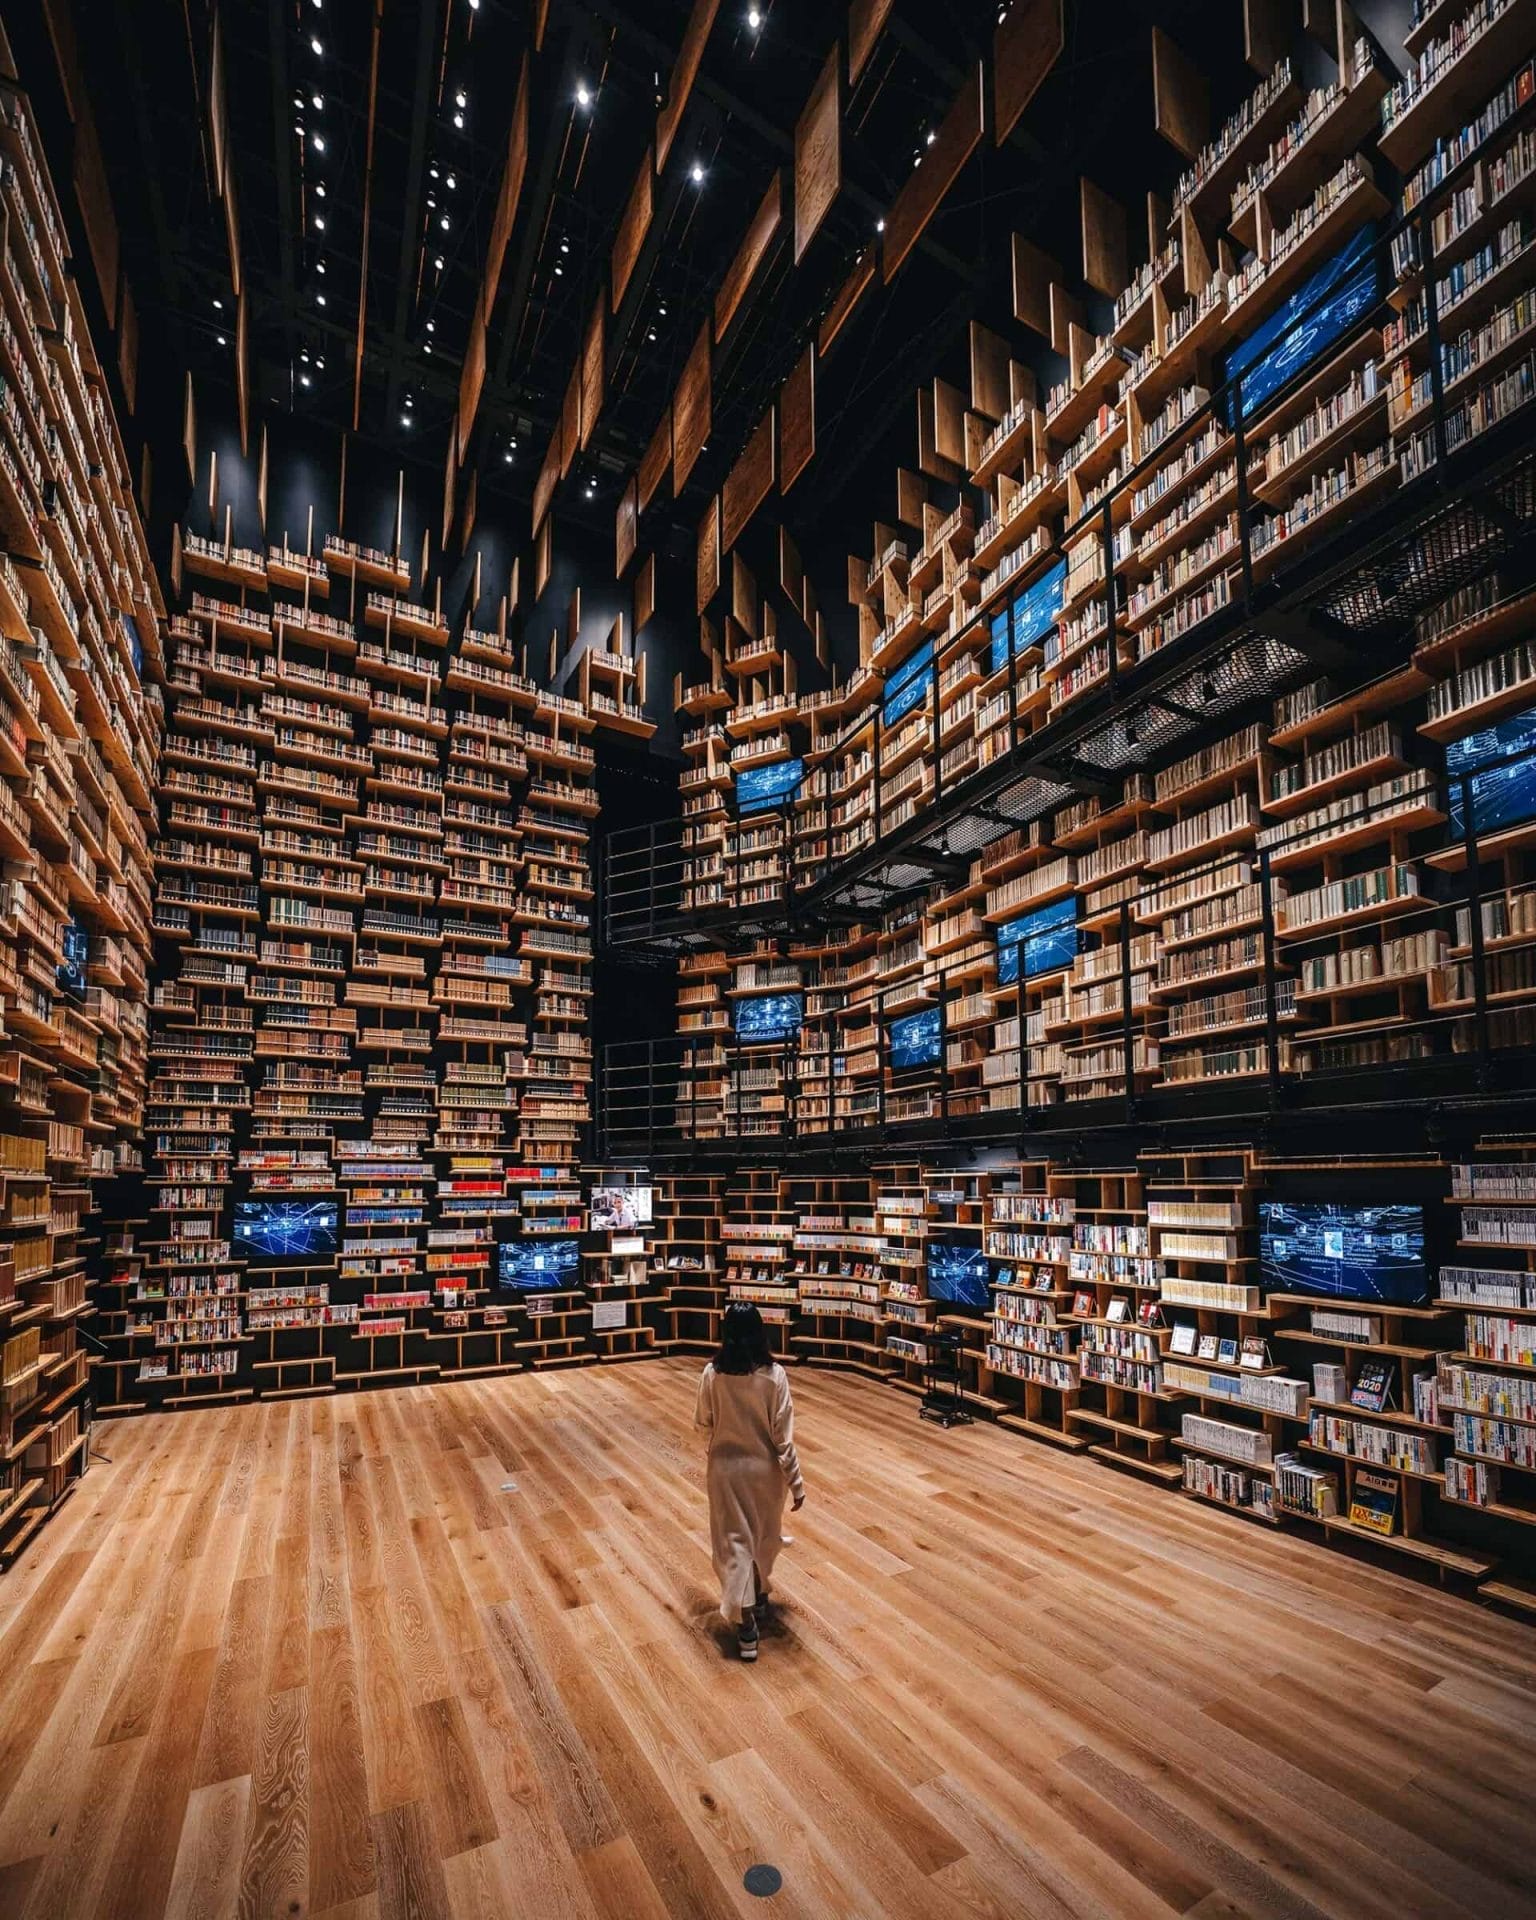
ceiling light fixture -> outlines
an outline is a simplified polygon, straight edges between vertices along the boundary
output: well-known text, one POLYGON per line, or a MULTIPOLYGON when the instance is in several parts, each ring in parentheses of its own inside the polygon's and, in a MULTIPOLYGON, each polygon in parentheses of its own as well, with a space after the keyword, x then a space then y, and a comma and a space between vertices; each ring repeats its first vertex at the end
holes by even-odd
POLYGON ((461 113, 455 113, 454 118, 454 125, 456 129, 462 130, 464 123, 464 115, 461 113))
POLYGON ((510 448, 504 450, 503 457, 504 463, 509 464, 513 463, 513 454, 510 448))
POLYGON ((439 224, 441 229, 445 231, 449 230, 450 226, 450 220, 448 215, 445 214, 440 217, 439 224))
POLYGON ((324 183, 317 183, 314 190, 317 197, 323 199, 326 195, 327 190, 324 183))
POLYGON ((227 345, 226 336, 221 333, 216 336, 218 345, 222 348, 227 345))
POLYGON ((325 362, 323 358, 317 358, 315 362, 316 370, 323 371, 325 366, 325 362))
POLYGON ((322 259, 316 261, 316 268, 317 272, 323 275, 327 271, 326 262, 322 259))
POLYGON ((439 272, 443 271, 444 262, 444 258, 441 254, 434 256, 434 269, 439 272))
POLYGON ((212 304, 215 309, 222 311, 224 304, 222 298, 217 296, 213 298, 212 304))
POLYGON ((706 172, 700 163, 695 162, 690 169, 690 179, 695 186, 703 184, 706 172))
POLYGON ((404 412, 401 416, 400 423, 403 428, 409 428, 412 423, 409 412, 404 412))
POLYGON ((322 292, 316 294, 316 301, 318 306, 323 307, 327 305, 327 296, 322 292))
POLYGON ((927 130, 925 137, 925 145, 930 147, 935 143, 936 137, 936 131, 931 128, 927 130))
POLYGON ((323 110, 324 104, 323 96, 317 92, 311 95, 313 107, 318 111, 323 110))
POLYGON ((318 37, 312 37, 310 42, 312 51, 316 57, 323 57, 323 46, 318 37))
POLYGON ((879 217, 876 223, 876 233, 883 233, 885 229, 885 221, 884 217, 879 217))
POLYGON ((455 93, 455 104, 459 109, 463 109, 467 107, 467 97, 465 91, 461 89, 455 93))
POLYGON ((315 151, 324 153, 325 149, 325 142, 323 136, 318 133, 312 136, 312 144, 315 151))
POLYGON ((435 333, 435 320, 429 318, 425 324, 425 329, 428 334, 435 333))
POLYGON ((446 185, 449 190, 456 190, 456 177, 453 173, 449 173, 446 179, 446 185))
POLYGON ((585 83, 578 83, 575 96, 578 105, 584 109, 590 106, 592 97, 590 91, 585 83))
POLYGON ((324 215, 317 214, 315 218, 315 224, 317 231, 324 232, 326 224, 324 215))
POLYGON ((300 384, 307 389, 311 384, 311 376, 307 373, 300 374, 300 384))
POLYGON ((762 16, 760 10, 756 7, 752 7, 749 11, 747 17, 747 23, 750 29, 755 32, 759 29, 762 23, 762 16))

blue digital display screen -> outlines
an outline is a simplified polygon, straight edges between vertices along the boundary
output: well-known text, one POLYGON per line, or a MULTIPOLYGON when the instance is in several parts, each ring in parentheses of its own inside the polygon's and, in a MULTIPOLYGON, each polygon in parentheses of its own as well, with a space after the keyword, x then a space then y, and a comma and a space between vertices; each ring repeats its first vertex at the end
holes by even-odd
POLYGON ((280 1201, 248 1201, 235 1204, 233 1238, 236 1245, 272 1259, 294 1259, 335 1252, 338 1209, 334 1201, 318 1202, 280 1201))
POLYGON ((940 1015, 938 1008, 931 1008, 893 1020, 889 1029, 889 1063, 893 1071, 901 1072, 939 1064, 941 1053, 940 1015))
POLYGON ((997 932, 999 983, 1014 984, 1017 980, 1069 967, 1079 950, 1076 900, 1066 899, 999 925, 997 932))
POLYGON ((991 1306, 990 1270, 986 1257, 974 1244, 954 1241, 929 1240, 925 1247, 929 1297, 956 1305, 985 1309, 991 1306))
POLYGON ((553 1289, 578 1270, 579 1244, 576 1238, 527 1239, 503 1242, 498 1249, 498 1280, 502 1289, 522 1292, 553 1289))
POLYGON ((784 993, 736 1000, 734 1012, 734 1031, 739 1042, 746 1045, 780 1043, 799 1033, 803 1019, 803 993, 784 993))
POLYGON ((994 615, 991 624, 990 671, 995 673, 1005 665, 1009 656, 1010 637, 1014 657, 1018 656, 1040 640, 1059 617, 1063 607, 1067 568, 1064 559, 1051 568, 1025 592, 1016 597, 1007 610, 994 615))
POLYGON ((926 698, 934 680, 934 644, 930 638, 886 682, 882 706, 882 719, 888 727, 903 718, 926 698))
MULTIPOLYGON (((1379 276, 1375 225, 1368 225, 1285 300, 1277 310, 1241 343, 1229 350, 1220 364, 1224 384, 1237 379, 1243 418, 1249 418, 1290 379, 1315 360, 1378 302, 1379 276)), ((1232 424, 1234 394, 1229 393, 1222 402, 1228 426, 1232 424)))
POLYGON ((1457 840, 1466 833, 1463 794, 1470 794, 1473 829, 1482 834, 1536 817, 1536 708, 1530 708, 1446 746, 1446 765, 1449 776, 1449 832, 1457 840), (1487 763, 1522 754, 1533 756, 1490 767, 1487 763))
POLYGON ((770 810, 783 805, 794 796, 804 777, 803 759, 795 758, 766 766, 746 769, 736 775, 735 790, 738 815, 770 810))
POLYGON ((1261 1201, 1259 1209, 1261 1272, 1264 1283, 1275 1290, 1401 1305, 1426 1304, 1430 1295, 1422 1207, 1409 1204, 1367 1206, 1261 1201))
POLYGON ((89 932, 78 917, 72 917, 63 928, 61 960, 57 970, 58 988, 64 993, 83 998, 87 990, 89 955, 89 932))
POLYGON ((128 642, 131 661, 136 675, 142 679, 143 657, 142 640, 135 621, 125 613, 119 615, 128 642))

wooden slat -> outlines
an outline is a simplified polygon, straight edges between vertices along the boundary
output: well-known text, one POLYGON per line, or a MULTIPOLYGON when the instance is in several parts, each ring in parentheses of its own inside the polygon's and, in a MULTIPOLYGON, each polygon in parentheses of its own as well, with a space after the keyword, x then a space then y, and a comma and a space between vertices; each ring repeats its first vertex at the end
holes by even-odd
POLYGON ((859 257, 836 295, 819 328, 816 343, 819 356, 825 356, 850 318, 862 296, 875 278, 876 264, 873 249, 867 248, 859 257))
POLYGON ((782 175, 776 170, 721 285, 714 302, 714 340, 721 341, 737 315, 772 246, 780 225, 782 210, 782 175))
POLYGON ((624 296, 652 219, 653 199, 654 148, 648 145, 620 221, 611 252, 610 268, 611 288, 611 310, 617 312, 624 296))
POLYGON ((620 494, 616 515, 615 544, 615 572, 617 577, 623 577, 636 550, 638 510, 638 490, 636 478, 632 475, 620 494))
POLYGON ((850 0, 848 11, 848 34, 849 48, 848 61, 850 86, 856 85, 890 16, 894 0, 850 0))
POLYGON ((906 178, 887 216, 883 250, 883 272, 887 284, 893 279, 982 137, 983 89, 980 63, 968 74, 939 127, 934 142, 924 150, 921 164, 906 178))
POLYGON ((658 114, 655 148, 655 166, 658 173, 664 168, 703 55, 704 48, 718 11, 719 0, 694 0, 670 79, 666 103, 658 114))
POLYGON ((779 404, 780 442, 779 451, 781 492, 787 492, 813 458, 816 444, 815 414, 816 348, 813 342, 807 348, 780 390, 779 404))
POLYGON ((560 421, 560 478, 568 476, 581 445, 582 386, 583 366, 579 360, 572 371, 563 400, 560 421))
POLYGON ((583 449, 589 446, 601 414, 604 398, 605 299, 599 293, 584 336, 581 364, 581 422, 580 441, 583 449))
POLYGON ((835 42, 796 125, 794 156, 795 203, 794 216, 794 258, 798 264, 841 189, 841 113, 839 79, 841 47, 835 42))
POLYGON ((670 470, 672 454, 672 414, 670 405, 664 412, 641 459, 638 474, 639 508, 643 513, 670 470))
POLYGON ((1154 25, 1152 32, 1152 71, 1155 125, 1158 132, 1186 159, 1196 159, 1209 135, 1210 118, 1208 81, 1198 67, 1160 27, 1154 25))
POLYGON ((1083 175, 1080 180, 1080 206, 1082 226, 1082 272, 1084 281, 1091 287, 1111 298, 1117 298, 1129 279, 1125 212, 1124 207, 1083 175))
POLYGON ((654 554, 647 554, 642 561, 636 575, 634 595, 633 630, 637 638, 654 613, 656 605, 656 567, 654 554))
POLYGON ((489 324, 499 287, 506 251, 515 221, 527 169, 529 120, 529 59, 525 51, 521 62, 508 138, 508 144, 482 279, 480 305, 484 321, 489 324))
POLYGON ((706 320, 682 370, 672 401, 672 467, 674 496, 680 494, 709 435, 711 424, 711 354, 710 327, 706 320))
POLYGON ((994 143, 1001 147, 1062 52, 1064 44, 1064 0, 1015 0, 995 29, 993 61, 994 143))
POLYGON ((718 495, 712 497, 697 529, 696 542, 696 610, 701 616, 719 589, 721 573, 720 503, 718 495))
POLYGON ((749 521, 773 488, 776 475, 776 442, 774 409, 770 406, 748 440, 725 482, 721 494, 721 545, 726 550, 733 549, 749 521))

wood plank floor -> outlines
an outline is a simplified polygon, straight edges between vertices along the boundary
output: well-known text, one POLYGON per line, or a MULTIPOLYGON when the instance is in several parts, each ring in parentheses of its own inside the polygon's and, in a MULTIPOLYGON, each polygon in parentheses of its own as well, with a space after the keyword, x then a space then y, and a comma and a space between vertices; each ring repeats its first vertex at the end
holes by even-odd
POLYGON ((781 1567, 782 1614, 753 1669, 727 1658, 713 1606, 690 1362, 670 1362, 194 1413, 99 1427, 102 1464, 0 1588, 0 1914, 18 1920, 220 1915, 645 1920, 661 1915, 930 1916, 1389 1920, 1536 1915, 1536 1631, 1488 1610, 983 1426, 945 1434, 917 1422, 915 1405, 869 1382, 801 1371, 794 1379, 810 1498, 781 1567), (743 1891, 745 1868, 778 1866, 784 1889, 766 1902, 743 1891))

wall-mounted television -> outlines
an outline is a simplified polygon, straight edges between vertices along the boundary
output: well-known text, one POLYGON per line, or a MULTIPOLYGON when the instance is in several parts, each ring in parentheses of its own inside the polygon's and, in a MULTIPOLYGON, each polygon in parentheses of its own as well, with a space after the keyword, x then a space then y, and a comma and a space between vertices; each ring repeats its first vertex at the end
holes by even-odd
POLYGON ((781 1044, 799 1033, 803 1020, 803 993, 792 992, 738 999, 734 1008, 734 1032, 739 1043, 745 1045, 781 1044))
POLYGON ((1233 425, 1235 399, 1240 396, 1242 415, 1247 420, 1290 379, 1315 360, 1377 304, 1380 290, 1376 227, 1369 224, 1310 277, 1243 341, 1229 350, 1221 361, 1222 383, 1239 382, 1223 402, 1227 425, 1233 425))
POLYGON ((997 928, 998 978, 1001 985, 1015 984, 1017 980, 1060 970, 1070 966, 1078 951, 1079 941, 1076 899, 1067 898, 1002 924, 997 928))
POLYGON ((604 1186, 592 1188, 589 1207, 589 1224, 593 1232, 628 1231, 651 1223, 653 1218, 653 1189, 649 1186, 604 1186))
POLYGON ((1457 840, 1465 834, 1464 792, 1470 795, 1473 827, 1481 835, 1536 817, 1536 709, 1531 707, 1446 746, 1446 766, 1450 779, 1449 832, 1457 840))
POLYGON ((60 992, 81 999, 86 995, 88 981, 89 947, 89 931, 77 916, 72 916, 63 927, 61 958, 57 971, 57 982, 60 992))
POLYGON ((1426 1304, 1429 1298, 1429 1274, 1425 1256, 1424 1214, 1421 1205, 1400 1203, 1363 1205, 1267 1200, 1259 1206, 1261 1278, 1274 1291, 1406 1306, 1426 1304))
POLYGON ((893 1071, 900 1072, 938 1065, 941 1055, 940 1012, 934 1007, 892 1020, 889 1027, 889 1064, 893 1071))
POLYGON ((772 810, 786 805, 795 795, 804 778, 804 763, 802 758, 793 758, 768 765, 744 769, 735 776, 735 796, 738 816, 772 810))
POLYGON ((1055 564, 1026 590, 1015 598, 1007 609, 994 615, 991 624, 990 672, 996 673, 1006 664, 1011 649, 1015 658, 1039 641, 1060 616, 1064 602, 1067 568, 1064 560, 1055 564))
POLYGON ((985 1309, 991 1308, 990 1271, 987 1258, 973 1242, 929 1239, 925 1250, 928 1291, 931 1298, 962 1306, 985 1309))
POLYGON ((892 726, 901 720, 927 697, 934 678, 934 642, 930 639, 893 673, 885 684, 882 706, 882 718, 885 726, 892 726))
POLYGON ((576 1274, 579 1263, 579 1241, 574 1238, 527 1238, 504 1241, 498 1247, 497 1283, 503 1291, 517 1292, 546 1291, 560 1288, 576 1274))
POLYGON ((258 1255, 274 1260, 303 1259, 336 1252, 338 1210, 334 1201, 273 1201, 237 1201, 234 1211, 233 1239, 236 1246, 258 1255))

